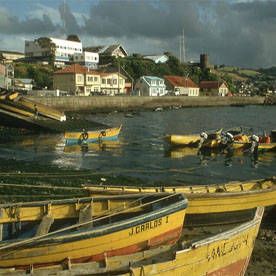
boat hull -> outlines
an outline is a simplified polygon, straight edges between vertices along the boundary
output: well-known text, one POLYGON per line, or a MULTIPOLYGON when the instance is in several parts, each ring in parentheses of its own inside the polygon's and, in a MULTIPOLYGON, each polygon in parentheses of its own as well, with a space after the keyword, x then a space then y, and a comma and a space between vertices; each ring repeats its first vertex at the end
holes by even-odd
POLYGON ((113 140, 117 139, 119 134, 122 127, 122 124, 121 126, 114 128, 104 129, 95 131, 79 132, 65 132, 64 136, 67 145, 77 144, 88 143, 92 143, 98 141, 113 140))
MULTIPOLYGON (((106 257, 104 262, 100 262, 77 264, 71 264, 69 260, 65 266, 31 269, 31 273, 38 276, 47 275, 68 276, 79 275, 122 275, 126 276, 141 275, 179 275, 204 276, 208 275, 217 276, 229 276, 244 275, 251 256, 255 240, 257 236, 263 214, 264 208, 259 207, 254 210, 254 214, 253 218, 242 224, 234 226, 230 226, 218 233, 218 228, 213 234, 213 230, 206 236, 202 230, 197 231, 193 230, 184 230, 182 234, 183 240, 176 246, 166 246, 133 254, 113 257, 106 257), (199 239, 197 234, 202 235, 199 239)), ((25 271, 13 271, 15 276, 25 275, 25 271)))
POLYGON ((185 223, 188 223, 188 217, 203 215, 207 215, 205 221, 202 216, 201 218, 202 224, 211 221, 208 216, 216 217, 216 213, 225 214, 229 213, 229 218, 238 218, 239 211, 248 210, 260 206, 271 206, 276 204, 276 180, 273 176, 272 178, 240 182, 230 182, 225 184, 211 185, 186 186, 166 187, 147 187, 117 186, 89 186, 85 188, 94 196, 105 194, 111 195, 133 193, 157 193, 161 191, 171 193, 184 193, 189 200, 189 204, 186 212, 187 216, 185 223))
MULTIPOLYGON (((69 258, 72 263, 90 262, 102 260, 106 257, 128 254, 157 247, 163 244, 173 244, 180 238, 184 221, 186 208, 188 204, 186 198, 179 194, 179 200, 169 206, 158 209, 152 205, 153 211, 121 220, 105 225, 100 224, 94 227, 90 226, 86 229, 82 229, 76 228, 76 231, 65 230, 33 237, 28 240, 22 240, 2 241, 0 244, 0 267, 9 267, 26 268, 31 265, 35 267, 54 265, 67 262, 69 258)), ((56 211, 56 219, 60 216, 66 216, 66 213, 56 211)), ((96 222, 92 219, 92 223, 96 222)), ((110 219, 110 216, 105 219, 110 219)))

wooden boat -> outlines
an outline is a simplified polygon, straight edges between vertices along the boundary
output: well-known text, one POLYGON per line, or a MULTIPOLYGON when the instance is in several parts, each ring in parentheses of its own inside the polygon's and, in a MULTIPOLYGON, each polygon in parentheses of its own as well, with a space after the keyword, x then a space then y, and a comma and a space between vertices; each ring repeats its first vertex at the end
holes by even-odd
MULTIPOLYGON (((199 143, 200 139, 200 134, 181 135, 175 134, 170 134, 172 135, 167 135, 165 136, 165 140, 169 145, 174 146, 186 146, 197 147, 199 143)), ((210 131, 206 132, 210 138, 208 138, 213 140, 213 139, 217 138, 218 135, 220 135, 223 129, 217 129, 219 130, 210 131)))
POLYGON ((30 274, 38 276, 51 275, 61 276, 100 275, 122 275, 126 276, 141 275, 153 275, 176 276, 180 275, 199 276, 207 275, 210 276, 224 275, 231 276, 244 275, 251 256, 259 229, 263 213, 263 208, 259 207, 254 210, 254 218, 242 224, 227 227, 214 230, 209 228, 201 229, 184 229, 182 239, 179 243, 172 246, 163 246, 153 250, 149 250, 129 255, 110 257, 106 257, 104 262, 99 262, 76 264, 71 264, 69 259, 66 265, 44 268, 32 268, 28 271, 23 271, 11 269, 7 270, 0 270, 0 274, 11 275, 10 272, 15 276, 20 276, 30 274), (200 239, 197 234, 200 232, 200 239))
POLYGON ((79 132, 65 132, 64 137, 66 141, 66 144, 75 144, 90 143, 101 140, 112 140, 117 139, 119 134, 122 127, 122 124, 118 127, 104 129, 92 131, 88 131, 84 130, 79 132))
POLYGON ((5 90, 6 91, 1 91, 0 94, 0 100, 9 100, 11 101, 17 98, 18 96, 18 92, 11 91, 5 90))
POLYGON ((200 134, 192 135, 175 135, 177 134, 169 135, 165 136, 165 141, 172 146, 182 146, 199 147, 202 149, 209 149, 224 148, 228 146, 228 144, 224 142, 224 138, 223 137, 226 133, 230 133, 234 136, 239 135, 243 132, 242 127, 235 127, 226 130, 220 129, 213 131, 205 132, 208 136, 206 140, 200 146, 200 138, 201 140, 200 134))
POLYGON ((167 192, 170 193, 184 193, 188 199, 189 203, 186 214, 185 224, 198 225, 208 223, 212 224, 221 223, 226 223, 234 221, 243 221, 245 217, 253 214, 249 212, 251 209, 258 206, 271 206, 276 204, 276 177, 271 178, 240 182, 230 182, 225 184, 209 185, 183 186, 151 187, 117 186, 97 186, 93 185, 84 187, 94 196, 107 195, 151 193, 167 192))
POLYGON ((173 194, 163 193, 143 196, 139 195, 130 195, 113 198, 85 198, 51 201, 0 205, 1 213, 0 224, 1 222, 0 264, 1 268, 13 267, 20 268, 47 266, 59 264, 70 258, 72 263, 77 263, 102 260, 106 257, 129 254, 159 246, 163 244, 174 244, 181 236, 185 213, 188 202, 184 194, 173 194))

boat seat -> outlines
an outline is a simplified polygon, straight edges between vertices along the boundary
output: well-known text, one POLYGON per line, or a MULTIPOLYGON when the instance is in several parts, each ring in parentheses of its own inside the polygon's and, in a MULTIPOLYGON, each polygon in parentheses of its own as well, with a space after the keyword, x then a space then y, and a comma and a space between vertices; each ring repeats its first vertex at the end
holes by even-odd
POLYGON ((45 215, 42 219, 40 224, 35 235, 36 237, 47 234, 48 233, 51 226, 54 221, 54 219, 51 215, 47 214, 48 215, 45 215))

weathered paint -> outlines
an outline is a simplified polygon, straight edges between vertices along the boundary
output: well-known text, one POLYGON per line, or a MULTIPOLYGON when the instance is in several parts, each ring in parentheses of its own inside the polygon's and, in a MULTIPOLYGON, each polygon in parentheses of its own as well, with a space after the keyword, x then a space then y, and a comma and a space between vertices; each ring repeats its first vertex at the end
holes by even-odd
POLYGON ((101 226, 86 230, 78 231, 70 233, 64 233, 55 236, 43 237, 28 243, 18 244, 14 249, 1 249, 1 246, 8 246, 10 243, 0 242, 0 267, 8 267, 27 266, 31 264, 52 264, 61 262, 66 259, 70 258, 72 262, 82 261, 99 256, 103 259, 103 254, 106 253, 111 256, 115 254, 128 254, 154 247, 165 243, 169 244, 175 242, 180 237, 185 215, 185 210, 187 206, 187 200, 182 195, 182 200, 148 213, 104 226, 101 226))
MULTIPOLYGON (((32 273, 38 276, 45 275, 61 275, 65 276, 82 275, 111 275, 115 270, 124 271, 115 275, 133 276, 134 275, 170 275, 174 276, 182 275, 201 276, 205 275, 220 276, 240 276, 244 275, 254 244, 256 238, 263 213, 264 208, 257 208, 253 219, 231 229, 193 243, 189 247, 182 250, 175 251, 174 247, 162 247, 157 249, 144 251, 139 253, 106 258, 104 262, 94 262, 68 265, 67 259, 67 270, 64 266, 43 268, 34 270, 32 273)), ((20 276, 25 275, 25 271, 17 271, 15 275, 20 276)))
POLYGON ((231 182, 223 184, 213 185, 183 186, 169 187, 171 186, 163 187, 143 187, 121 186, 89 186, 85 188, 89 190, 93 196, 101 194, 116 194, 162 192, 177 193, 181 192, 185 194, 189 201, 189 205, 187 209, 187 214, 197 214, 220 213, 252 209, 258 206, 270 206, 276 204, 276 178, 272 177, 272 178, 240 182, 231 182))
POLYGON ((255 240, 257 236, 264 208, 258 208, 254 220, 248 223, 246 223, 230 231, 222 233, 194 244, 189 248, 177 252, 174 258, 170 261, 161 262, 154 264, 147 265, 131 268, 131 272, 119 275, 127 276, 136 275, 152 275, 177 276, 179 275, 200 276, 206 275, 211 276, 240 276, 244 275, 245 271, 253 249, 255 240))

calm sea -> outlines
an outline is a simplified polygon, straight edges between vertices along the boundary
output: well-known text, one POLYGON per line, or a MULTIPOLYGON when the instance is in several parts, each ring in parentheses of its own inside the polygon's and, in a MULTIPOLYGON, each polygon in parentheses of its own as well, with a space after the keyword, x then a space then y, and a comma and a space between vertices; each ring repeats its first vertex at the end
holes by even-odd
POLYGON ((161 182, 165 185, 174 185, 222 183, 228 181, 257 179, 276 175, 276 153, 271 152, 261 153, 255 159, 247 152, 238 152, 226 154, 222 152, 209 152, 205 154, 198 154, 197 150, 188 148, 171 149, 164 140, 165 134, 188 134, 220 128, 230 128, 236 126, 242 126, 251 133, 259 133, 265 130, 267 133, 276 128, 276 107, 270 106, 250 106, 246 107, 220 107, 172 109, 159 112, 143 112, 136 114, 117 113, 94 115, 90 115, 87 119, 111 126, 123 125, 118 141, 92 144, 84 148, 77 146, 66 146, 63 134, 19 134, 0 141, 0 158, 15 159, 23 162, 30 161, 41 164, 76 170, 83 169, 99 173, 109 173, 113 175, 125 175, 142 179, 151 182, 161 182))

